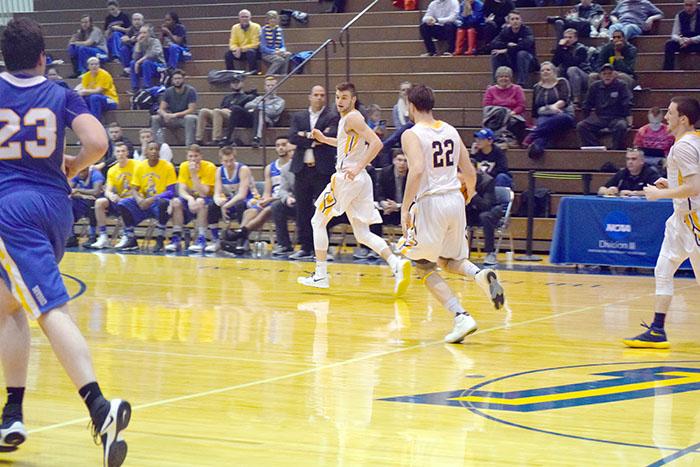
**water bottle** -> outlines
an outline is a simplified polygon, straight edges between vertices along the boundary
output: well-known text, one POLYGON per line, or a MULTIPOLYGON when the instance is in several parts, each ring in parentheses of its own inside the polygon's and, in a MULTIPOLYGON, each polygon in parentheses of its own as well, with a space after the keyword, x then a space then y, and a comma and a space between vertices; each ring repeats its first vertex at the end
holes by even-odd
POLYGON ((254 257, 259 258, 263 257, 264 247, 264 242, 258 241, 254 243, 254 257))

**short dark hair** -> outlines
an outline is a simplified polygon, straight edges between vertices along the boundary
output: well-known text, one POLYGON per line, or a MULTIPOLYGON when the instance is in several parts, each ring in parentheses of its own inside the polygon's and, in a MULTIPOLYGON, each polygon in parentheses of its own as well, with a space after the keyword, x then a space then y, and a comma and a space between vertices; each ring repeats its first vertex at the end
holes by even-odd
POLYGON ((111 122, 108 126, 108 128, 121 128, 120 124, 117 122, 111 122))
POLYGON ((170 11, 166 14, 169 15, 171 17, 174 23, 178 24, 180 23, 179 16, 175 11, 170 11))
POLYGON ((107 7, 114 6, 119 7, 119 4, 117 0, 109 0, 107 3, 107 7))
POLYGON ((87 14, 82 14, 84 15, 81 15, 80 19, 82 22, 82 19, 87 18, 89 19, 91 24, 92 24, 92 19, 91 15, 87 14))
POLYGON ((45 52, 45 43, 40 25, 35 21, 29 18, 23 17, 10 20, 2 33, 2 38, 0 46, 7 70, 11 72, 15 71, 32 69, 36 67, 40 59, 41 54, 45 52))
POLYGON ((128 152, 128 147, 124 142, 121 141, 113 143, 114 149, 118 148, 119 147, 125 147, 127 150, 128 152))
POLYGON ((281 139, 285 139, 285 140, 289 141, 289 137, 286 135, 280 135, 276 137, 275 142, 276 142, 281 139))
POLYGON ((234 147, 229 145, 230 146, 223 146, 223 147, 219 149, 219 156, 227 156, 231 155, 235 156, 236 152, 234 147))
POLYGON ((350 91, 352 97, 356 97, 357 94, 355 85, 353 83, 349 82, 342 82, 336 86, 336 90, 342 92, 346 91, 350 91))
POLYGON ((691 126, 695 126, 700 120, 700 102, 696 99, 688 97, 676 97, 672 98, 671 102, 676 104, 679 117, 686 116, 689 121, 691 126))
POLYGON ((514 15, 517 15, 522 17, 521 12, 515 9, 509 12, 508 16, 514 15))
POLYGON ((186 76, 185 72, 181 69, 178 68, 178 69, 173 70, 170 75, 172 77, 174 77, 176 75, 180 75, 184 78, 186 76))
POLYGON ((408 91, 407 94, 408 101, 414 105, 419 112, 428 112, 433 109, 435 101, 433 91, 431 88, 421 84, 412 86, 408 91))

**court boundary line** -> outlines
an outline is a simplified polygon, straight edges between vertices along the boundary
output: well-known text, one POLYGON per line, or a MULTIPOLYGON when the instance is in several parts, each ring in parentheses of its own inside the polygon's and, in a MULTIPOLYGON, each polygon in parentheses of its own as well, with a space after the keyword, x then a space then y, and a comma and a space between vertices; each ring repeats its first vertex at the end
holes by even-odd
POLYGON ((689 446, 661 459, 650 464, 646 467, 658 467, 669 463, 679 458, 688 454, 694 453, 698 453, 700 449, 700 442, 693 445, 689 446))
MULTIPOLYGON (((387 356, 423 348, 431 347, 439 344, 448 345, 442 339, 426 342, 408 347, 391 350, 354 358, 278 376, 200 392, 158 400, 147 403, 132 406, 132 411, 146 409, 200 398, 265 384, 273 383, 339 367, 377 358, 382 358, 387 356)), ((516 323, 507 323, 497 326, 476 331, 474 336, 527 325, 560 317, 583 312, 596 308, 624 303, 633 299, 638 299, 640 295, 603 304, 590 305, 578 309, 570 310, 555 314, 540 317, 516 323)), ((88 422, 90 417, 83 417, 29 430, 28 434, 40 433, 78 424, 88 422)), ((678 289, 689 288, 693 286, 682 287, 678 289)), ((655 294, 650 293, 646 296, 655 294)))

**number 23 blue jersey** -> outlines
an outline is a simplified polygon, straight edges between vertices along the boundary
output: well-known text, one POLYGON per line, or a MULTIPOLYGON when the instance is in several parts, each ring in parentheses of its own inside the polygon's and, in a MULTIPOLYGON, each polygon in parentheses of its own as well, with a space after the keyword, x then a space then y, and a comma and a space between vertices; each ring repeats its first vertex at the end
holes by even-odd
POLYGON ((65 128, 71 126, 74 118, 83 113, 89 113, 84 100, 73 91, 62 87, 43 77, 3 72, 0 76, 0 195, 23 188, 38 190, 52 189, 70 193, 70 188, 63 170, 63 159, 65 128))

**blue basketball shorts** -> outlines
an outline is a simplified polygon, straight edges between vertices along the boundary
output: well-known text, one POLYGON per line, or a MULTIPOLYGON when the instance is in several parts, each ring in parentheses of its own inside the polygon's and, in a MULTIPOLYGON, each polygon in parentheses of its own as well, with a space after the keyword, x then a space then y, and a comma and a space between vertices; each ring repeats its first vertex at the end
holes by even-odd
POLYGON ((118 205, 127 209, 131 215, 135 226, 139 224, 143 221, 150 218, 158 220, 160 211, 159 204, 156 200, 149 208, 142 210, 135 199, 131 198, 127 198, 120 201, 118 205))
POLYGON ((24 310, 35 318, 68 302, 70 298, 62 279, 58 265, 63 256, 66 241, 72 230, 73 218, 71 202, 66 193, 46 190, 42 191, 17 189, 0 197, 0 277, 24 310))

